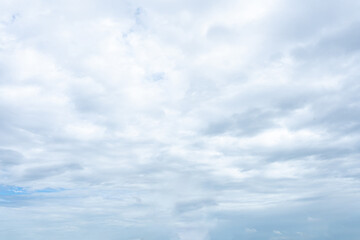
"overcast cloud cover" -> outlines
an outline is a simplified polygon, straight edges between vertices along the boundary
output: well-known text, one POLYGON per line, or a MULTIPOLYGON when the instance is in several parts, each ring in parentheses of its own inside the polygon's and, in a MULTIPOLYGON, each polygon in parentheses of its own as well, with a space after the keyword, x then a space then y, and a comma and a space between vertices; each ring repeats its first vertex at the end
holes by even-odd
POLYGON ((0 0, 0 239, 13 240, 237 240, 280 240, 284 239, 301 240, 358 240, 360 235, 360 65, 360 2, 355 0, 291 0, 225 0, 221 1, 207 0, 90 0, 84 1, 0 0))

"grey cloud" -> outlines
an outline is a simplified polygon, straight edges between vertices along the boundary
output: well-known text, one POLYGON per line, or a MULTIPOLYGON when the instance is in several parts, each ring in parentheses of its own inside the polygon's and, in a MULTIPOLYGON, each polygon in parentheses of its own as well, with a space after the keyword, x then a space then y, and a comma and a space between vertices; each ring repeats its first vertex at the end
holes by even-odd
POLYGON ((276 24, 277 28, 270 29, 270 31, 278 31, 277 33, 280 41, 286 40, 297 41, 303 41, 312 38, 323 31, 333 27, 337 27, 342 24, 357 18, 356 12, 359 7, 358 3, 351 1, 337 2, 339 1, 329 1, 326 6, 320 1, 298 1, 293 3, 285 3, 274 14, 271 24, 276 24))
POLYGON ((0 149, 0 164, 3 166, 10 166, 19 164, 22 162, 23 158, 22 154, 16 151, 11 150, 7 149, 0 149))
POLYGON ((216 205, 216 201, 215 201, 212 199, 202 199, 198 200, 194 200, 190 201, 182 202, 177 203, 175 209, 176 212, 181 214, 186 212, 199 210, 205 207, 212 206, 216 205))
POLYGON ((322 38, 315 44, 309 46, 298 48, 293 51, 294 56, 298 58, 303 59, 314 61, 326 58, 337 57, 337 58, 356 54, 360 46, 357 40, 359 37, 359 24, 358 22, 352 23, 348 26, 339 30, 335 31, 335 33, 330 34, 322 38))
POLYGON ((80 165, 76 164, 70 164, 60 165, 52 164, 54 165, 45 166, 33 167, 26 169, 25 170, 23 174, 21 176, 21 180, 24 181, 30 181, 35 180, 42 179, 55 176, 61 174, 62 174, 68 171, 76 171, 82 169, 80 165))
POLYGON ((282 208, 278 208, 260 212, 249 214, 249 212, 235 213, 229 213, 225 215, 219 215, 220 218, 224 220, 223 224, 219 224, 212 232, 213 239, 226 239, 239 238, 254 239, 269 238, 274 236, 274 229, 281 232, 284 238, 299 239, 312 239, 316 238, 335 239, 347 228, 350 232, 342 233, 351 239, 356 239, 356 230, 349 230, 353 228, 353 224, 357 224, 356 215, 349 212, 340 214, 342 217, 327 221, 308 222, 308 214, 310 212, 318 217, 325 216, 323 215, 333 216, 340 213, 338 211, 329 207, 335 202, 331 202, 328 206, 322 206, 317 203, 304 207, 299 207, 300 211, 294 209, 282 208), (246 227, 246 224, 250 224, 258 231, 250 236, 240 228, 238 226, 246 227), (356 221, 351 223, 350 221, 356 221))
POLYGON ((211 124, 205 132, 206 133, 211 135, 215 134, 219 134, 228 133, 232 135, 238 135, 236 136, 247 135, 253 135, 258 133, 266 129, 277 126, 271 119, 281 114, 279 114, 270 110, 264 111, 260 110, 255 108, 256 109, 251 109, 239 114, 235 114, 227 120, 218 122, 218 123, 211 124))

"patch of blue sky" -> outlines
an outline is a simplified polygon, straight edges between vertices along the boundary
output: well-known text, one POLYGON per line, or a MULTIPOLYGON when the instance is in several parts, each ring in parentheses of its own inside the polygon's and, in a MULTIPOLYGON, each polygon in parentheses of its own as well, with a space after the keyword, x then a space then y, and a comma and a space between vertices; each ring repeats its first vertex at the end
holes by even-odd
POLYGON ((165 73, 163 72, 155 72, 157 73, 153 73, 150 78, 152 81, 160 81, 164 79, 165 77, 165 73))
POLYGON ((43 189, 36 190, 33 192, 38 193, 52 193, 59 192, 65 190, 62 188, 56 188, 58 189, 52 188, 45 188, 43 189))
POLYGON ((15 207, 19 207, 21 206, 30 204, 32 202, 44 201, 44 199, 48 199, 54 197, 52 194, 53 193, 59 192, 65 190, 63 189, 46 188, 42 189, 34 190, 18 186, 8 185, 0 185, 0 206, 15 207))
POLYGON ((4 185, 0 185, 0 195, 3 196, 19 195, 23 194, 27 194, 29 192, 26 189, 18 186, 4 185))
POLYGON ((51 193, 63 191, 65 189, 60 188, 60 189, 51 188, 47 188, 35 190, 32 190, 17 186, 11 185, 0 185, 0 196, 5 196, 22 195, 26 195, 36 193, 51 193))

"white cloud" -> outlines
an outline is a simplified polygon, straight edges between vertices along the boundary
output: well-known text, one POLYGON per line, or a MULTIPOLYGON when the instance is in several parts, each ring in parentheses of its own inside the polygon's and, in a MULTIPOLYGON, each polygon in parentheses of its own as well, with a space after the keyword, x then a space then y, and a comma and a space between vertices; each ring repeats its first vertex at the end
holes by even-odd
POLYGON ((246 228, 245 231, 249 233, 255 233, 258 231, 254 228, 246 228))
POLYGON ((279 217, 268 224, 271 215, 281 214, 284 209, 292 209, 294 216, 281 216, 293 219, 289 224, 300 224, 303 235, 324 239, 326 228, 322 226, 319 231, 305 227, 307 223, 321 224, 305 214, 316 210, 320 219, 328 219, 327 214, 347 214, 335 206, 357 206, 360 167, 357 160, 359 155, 359 78, 358 5, 355 1, 321 3, 316 1, 225 1, 162 1, 65 1, 61 2, 35 1, 31 3, 19 0, 0 2, 0 206, 4 223, 0 230, 0 237, 6 239, 24 239, 17 230, 21 228, 28 237, 35 239, 92 239, 179 239, 233 239, 254 232, 260 239, 269 238, 274 233, 279 235, 278 227, 291 236, 297 233, 279 217), (8 186, 15 186, 28 190, 10 196, 6 190, 8 186))

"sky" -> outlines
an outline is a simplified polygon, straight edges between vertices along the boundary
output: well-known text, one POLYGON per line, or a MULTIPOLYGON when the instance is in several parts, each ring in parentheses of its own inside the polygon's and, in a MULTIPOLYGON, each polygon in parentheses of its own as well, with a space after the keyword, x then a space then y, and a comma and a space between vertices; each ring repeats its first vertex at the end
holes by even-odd
POLYGON ((59 0, 0 0, 0 239, 15 240, 313 240, 358 240, 360 235, 360 65, 360 2, 355 0, 291 0, 225 0, 221 1, 207 0, 59 0))

